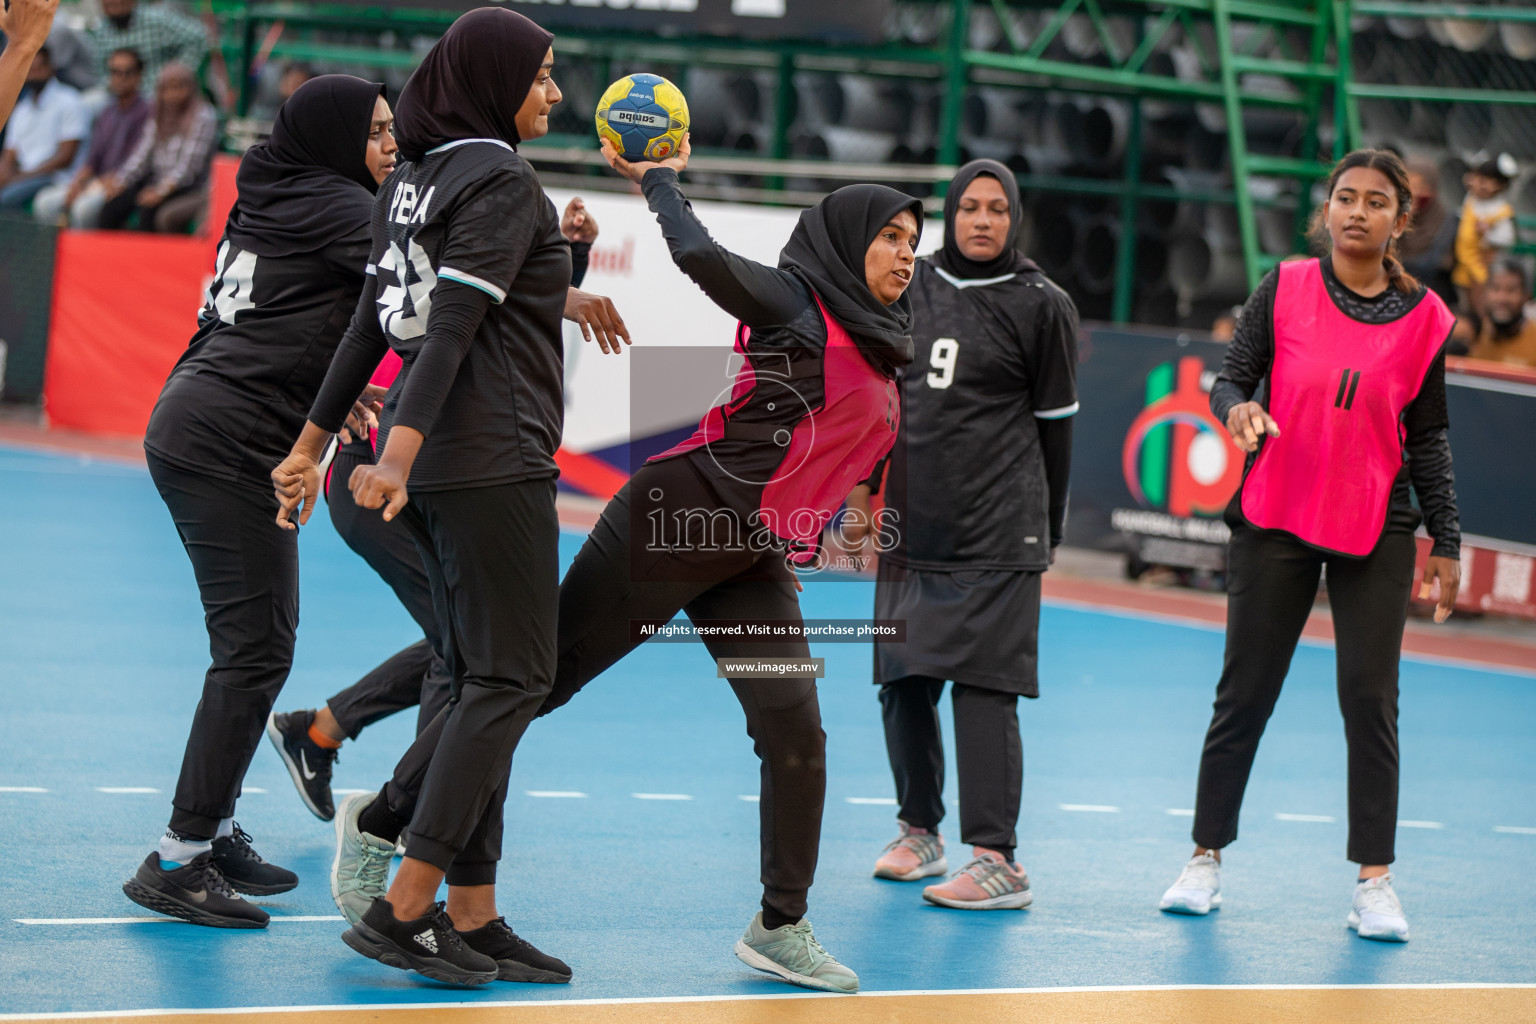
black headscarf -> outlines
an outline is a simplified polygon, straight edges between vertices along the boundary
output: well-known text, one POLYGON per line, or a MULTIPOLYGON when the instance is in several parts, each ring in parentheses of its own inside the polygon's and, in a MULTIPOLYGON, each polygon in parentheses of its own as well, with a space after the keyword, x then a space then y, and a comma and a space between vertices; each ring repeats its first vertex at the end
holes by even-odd
POLYGON ((396 139, 406 160, 420 161, 428 151, 457 139, 496 138, 515 148, 521 140, 514 119, 528 95, 554 36, 521 14, 501 8, 477 8, 459 17, 427 54, 402 91, 396 111, 396 139))
POLYGON ((963 165, 952 180, 945 198, 943 247, 931 257, 934 264, 955 277, 965 279, 982 279, 1002 276, 1035 266, 1015 248, 1022 221, 1021 199, 1015 176, 1005 165, 995 160, 979 159, 963 165), (961 198, 974 179, 982 175, 992 176, 1001 184, 1009 205, 1010 223, 1002 250, 992 260, 981 262, 970 260, 962 254, 955 238, 955 226, 961 198))
POLYGON ((324 75, 305 82, 279 110, 270 138, 245 152, 237 174, 238 198, 229 216, 227 233, 238 246, 261 257, 279 257, 312 252, 367 227, 377 185, 366 163, 366 150, 376 102, 386 89, 383 85, 344 75, 324 75))
POLYGON ((848 332, 869 361, 882 371, 908 364, 913 358, 911 301, 905 293, 891 306, 883 305, 869 289, 865 275, 865 251, 884 227, 904 210, 913 211, 920 234, 924 220, 921 201, 882 185, 858 184, 841 188, 803 212, 780 256, 779 266, 800 276, 848 332))

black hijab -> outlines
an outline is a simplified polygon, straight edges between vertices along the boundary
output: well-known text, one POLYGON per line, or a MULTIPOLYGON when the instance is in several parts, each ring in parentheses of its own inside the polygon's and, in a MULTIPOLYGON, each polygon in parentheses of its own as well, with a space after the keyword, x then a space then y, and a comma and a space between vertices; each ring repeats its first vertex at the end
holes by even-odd
POLYGON ((805 281, 831 313, 850 334, 871 364, 884 371, 910 363, 913 357, 911 301, 905 293, 891 307, 881 303, 869 289, 865 276, 865 253, 881 230, 905 209, 914 212, 920 234, 924 220, 921 201, 882 185, 859 184, 842 187, 803 213, 780 256, 779 267, 791 271, 805 281))
POLYGON ((1005 165, 995 160, 979 159, 963 165, 952 180, 946 194, 944 210, 944 240, 942 249, 931 257, 935 265, 955 277, 965 279, 983 279, 1003 276, 1034 267, 1033 263, 1015 248, 1022 221, 1022 210, 1019 190, 1015 176, 1005 165), (983 175, 991 176, 1001 184, 1009 205, 1010 222, 1003 249, 992 260, 981 262, 970 260, 962 254, 955 238, 955 225, 961 199, 974 179, 983 175))
POLYGON ((459 17, 427 54, 402 91, 396 111, 396 138, 405 159, 419 162, 429 151, 454 140, 478 138, 498 139, 515 148, 521 142, 514 118, 526 99, 555 36, 521 14, 501 8, 477 8, 459 17))
POLYGON ((305 82, 279 110, 270 138, 245 152, 237 173, 238 198, 228 218, 227 233, 236 244, 260 257, 280 257, 316 251, 337 240, 368 228, 376 183, 366 164, 366 150, 376 102, 386 87, 347 75, 324 75, 305 82))

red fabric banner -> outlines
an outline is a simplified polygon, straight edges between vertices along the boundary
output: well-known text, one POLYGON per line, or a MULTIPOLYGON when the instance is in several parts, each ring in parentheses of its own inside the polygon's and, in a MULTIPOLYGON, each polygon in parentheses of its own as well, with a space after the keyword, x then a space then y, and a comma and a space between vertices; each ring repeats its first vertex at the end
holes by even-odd
POLYGON ((212 271, 216 244, 235 197, 234 178, 239 159, 220 156, 214 163, 212 195, 204 233, 195 237, 157 235, 133 232, 62 232, 58 238, 44 398, 50 424, 95 433, 141 436, 166 377, 194 331, 206 281, 212 271))

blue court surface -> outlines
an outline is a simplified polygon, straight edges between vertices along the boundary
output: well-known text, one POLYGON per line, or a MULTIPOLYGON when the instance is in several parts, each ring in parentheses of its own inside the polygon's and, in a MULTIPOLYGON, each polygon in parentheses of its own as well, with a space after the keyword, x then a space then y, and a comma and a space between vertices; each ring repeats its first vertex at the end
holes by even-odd
MULTIPOLYGON (((192 574, 166 512, 142 467, 0 448, 0 882, 0 1014, 203 1008, 787 996, 795 991, 739 964, 730 948, 758 904, 757 768, 738 707, 701 646, 648 644, 527 735, 514 765, 499 901, 516 930, 573 965, 573 984, 454 990, 373 963, 344 948, 326 883, 333 833, 304 810, 270 747, 258 751, 237 816, 265 856, 300 873, 298 890, 263 902, 274 918, 266 932, 232 932, 150 921, 119 890, 164 827, 188 724, 206 667, 207 643, 192 574)), ((827 948, 859 973, 867 993, 1180 986, 1522 985, 1536 980, 1536 678, 1405 660, 1402 672, 1402 798, 1396 876, 1414 934, 1406 947, 1362 942, 1345 928, 1354 868, 1345 861, 1345 751, 1329 648, 1303 645, 1261 751, 1245 806, 1242 839, 1228 851, 1224 910, 1203 920, 1161 915, 1155 904, 1188 855, 1195 771, 1224 639, 1218 630, 1048 605, 1042 623, 1042 700, 1021 703, 1027 767, 1019 849, 1037 898, 1028 912, 963 913, 925 906, 918 886, 871 879, 872 862, 896 830, 868 645, 816 645, 829 667, 820 695, 829 739, 829 787, 821 860, 809 916, 827 948)), ((419 634, 382 583, 338 540, 322 508, 302 535, 302 619, 296 666, 278 708, 313 707, 419 634)), ((415 715, 398 715, 343 748, 337 788, 377 789, 409 737, 415 715)), ((867 617, 871 583, 811 582, 802 600, 807 617, 867 617)), ((950 863, 965 861, 952 797, 950 863)), ((566 534, 561 553, 569 560, 581 538, 566 534)))

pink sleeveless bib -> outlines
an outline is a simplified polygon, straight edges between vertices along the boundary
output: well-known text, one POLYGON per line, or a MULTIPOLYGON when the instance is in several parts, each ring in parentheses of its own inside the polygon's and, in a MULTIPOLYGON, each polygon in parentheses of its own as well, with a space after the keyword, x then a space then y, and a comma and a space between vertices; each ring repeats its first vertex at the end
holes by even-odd
POLYGON ((849 493, 893 446, 900 416, 896 382, 874 369, 848 333, 816 298, 828 335, 821 357, 786 361, 781 350, 768 357, 751 349, 751 329, 739 325, 734 349, 746 356, 735 380, 730 401, 706 412, 694 436, 649 461, 676 456, 721 440, 741 440, 776 445, 785 451, 776 471, 762 489, 757 513, 769 532, 789 545, 789 561, 802 565, 814 560, 822 531, 849 493), (783 389, 774 389, 778 407, 759 398, 761 382, 785 383, 820 376, 823 399, 819 407, 808 409, 802 403, 782 401, 783 389), (733 423, 732 418, 753 405, 753 423, 733 423))
POLYGON ((1431 291, 1406 315, 1388 324, 1363 324, 1340 311, 1329 296, 1318 259, 1281 264, 1274 313, 1275 349, 1269 384, 1268 410, 1279 426, 1282 436, 1266 439, 1241 487, 1241 511, 1255 527, 1285 531, 1315 547, 1360 558, 1372 552, 1384 527, 1394 482, 1403 465, 1403 413, 1418 393, 1455 320, 1441 300, 1431 291))

